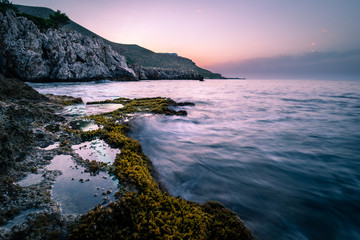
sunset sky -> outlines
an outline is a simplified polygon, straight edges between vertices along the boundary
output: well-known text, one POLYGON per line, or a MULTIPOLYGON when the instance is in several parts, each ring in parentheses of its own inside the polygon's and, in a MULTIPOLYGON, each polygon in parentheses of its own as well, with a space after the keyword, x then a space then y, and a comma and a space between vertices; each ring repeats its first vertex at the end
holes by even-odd
POLYGON ((13 3, 34 6, 41 6, 64 12, 74 21, 94 32, 112 41, 121 43, 136 44, 156 52, 175 52, 182 56, 192 59, 199 66, 234 75, 241 64, 257 64, 269 66, 269 62, 274 63, 287 57, 286 62, 296 60, 293 64, 298 64, 299 58, 324 57, 347 53, 345 58, 360 64, 360 27, 360 0, 305 0, 301 1, 287 0, 170 0, 75 0, 14 0, 13 3))

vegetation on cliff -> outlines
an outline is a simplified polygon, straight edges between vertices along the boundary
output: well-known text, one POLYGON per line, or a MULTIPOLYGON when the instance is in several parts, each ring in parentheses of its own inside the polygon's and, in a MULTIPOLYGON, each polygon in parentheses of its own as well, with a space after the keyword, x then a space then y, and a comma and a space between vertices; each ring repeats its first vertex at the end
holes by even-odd
POLYGON ((8 10, 11 10, 16 11, 17 9, 12 3, 7 0, 1 0, 0 3, 0 11, 2 14, 6 14, 7 9, 8 10))
POLYGON ((56 29, 69 23, 71 21, 70 20, 67 15, 59 10, 50 14, 49 14, 47 18, 41 17, 23 12, 20 12, 17 7, 7 0, 1 0, 0 5, 0 12, 4 15, 6 15, 6 11, 8 10, 12 10, 16 12, 17 16, 20 16, 25 17, 33 22, 40 30, 44 31, 50 28, 56 29))

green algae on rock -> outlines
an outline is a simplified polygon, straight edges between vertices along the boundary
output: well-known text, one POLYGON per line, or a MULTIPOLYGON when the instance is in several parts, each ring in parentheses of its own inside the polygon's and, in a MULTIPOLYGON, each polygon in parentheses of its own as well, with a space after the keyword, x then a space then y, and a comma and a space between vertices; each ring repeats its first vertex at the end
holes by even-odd
POLYGON ((52 101, 55 102, 64 106, 67 106, 75 104, 79 104, 83 103, 83 102, 81 98, 75 98, 70 96, 62 95, 63 96, 59 95, 48 94, 44 95, 52 101))
MULTIPOLYGON (((181 105, 168 98, 150 98, 132 99, 121 98, 117 99, 90 103, 91 104, 122 103, 124 107, 109 113, 90 116, 100 126, 104 128, 88 133, 80 133, 85 139, 88 134, 90 138, 96 135, 104 140, 110 145, 121 149, 121 153, 117 155, 111 171, 124 186, 119 196, 119 200, 111 203, 105 207, 96 207, 81 218, 69 236, 70 239, 254 239, 253 235, 235 213, 216 202, 208 202, 204 204, 200 204, 172 196, 156 180, 156 172, 149 158, 144 154, 140 143, 128 136, 129 125, 122 123, 129 115, 139 112, 145 112, 169 115, 187 115, 168 108, 181 105)), ((192 105, 188 103, 183 105, 192 105)))
POLYGON ((133 99, 123 98, 118 98, 113 100, 109 100, 93 102, 89 102, 86 104, 102 104, 115 103, 124 105, 125 106, 111 113, 114 114, 121 114, 119 115, 127 114, 131 114, 139 112, 145 112, 157 114, 174 115, 184 116, 188 114, 185 110, 175 111, 169 107, 186 106, 194 106, 194 103, 186 102, 182 102, 178 103, 173 100, 169 98, 157 97, 154 98, 137 98, 133 99))
MULTIPOLYGON (((178 197, 171 196, 157 179, 156 172, 149 158, 144 154, 140 143, 128 136, 130 125, 124 121, 138 112, 174 115, 181 115, 172 108, 181 105, 168 98, 132 99, 117 99, 122 102, 123 107, 112 112, 87 117, 100 126, 97 130, 83 131, 70 128, 66 123, 66 119, 56 113, 68 101, 62 97, 50 96, 43 96, 19 81, 12 80, 22 91, 4 91, 0 93, 0 114, 5 124, 14 124, 4 130, 0 148, 11 151, 3 162, 8 167, 1 169, 0 182, 0 189, 3 194, 0 198, 1 207, 0 212, 1 220, 0 224, 4 225, 13 217, 28 209, 47 209, 29 216, 25 223, 6 233, 0 233, 0 239, 3 235, 7 239, 142 239, 251 239, 252 235, 237 215, 217 203, 206 203, 202 205, 182 199, 178 197), (64 154, 71 154, 73 142, 87 141, 100 138, 108 144, 121 150, 112 165, 86 160, 79 161, 91 174, 95 175, 100 171, 106 170, 118 179, 121 185, 119 192, 114 195, 118 198, 107 206, 98 206, 84 215, 78 220, 73 216, 61 214, 54 204, 49 191, 49 185, 37 184, 25 187, 13 184, 29 172, 45 172, 39 168, 46 165, 55 155, 64 154), (39 140, 41 145, 47 143, 58 142, 58 148, 49 151, 38 148, 39 140), (34 157, 22 160, 18 155, 25 152, 32 145, 34 157), (8 130, 14 129, 25 133, 18 135, 10 134, 8 130), (36 130, 34 134, 31 130, 36 130)), ((46 174, 49 181, 56 178, 57 171, 53 171, 53 175, 46 174)), ((9 79, 4 79, 3 86, 8 86, 9 79)))

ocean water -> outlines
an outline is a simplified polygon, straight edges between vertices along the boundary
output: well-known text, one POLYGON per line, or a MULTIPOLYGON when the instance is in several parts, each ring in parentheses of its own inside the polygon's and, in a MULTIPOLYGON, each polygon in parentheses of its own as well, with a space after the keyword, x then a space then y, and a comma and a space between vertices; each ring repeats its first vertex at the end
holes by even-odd
POLYGON ((141 141, 145 153, 150 157, 171 194, 199 202, 211 200, 219 201, 237 213, 260 239, 360 239, 360 81, 331 80, 276 80, 229 80, 179 81, 109 82, 30 84, 42 93, 64 94, 81 97, 86 101, 110 99, 118 97, 170 97, 177 101, 193 101, 196 105, 182 108, 188 111, 188 116, 151 116, 138 118, 133 123, 132 136, 141 141))

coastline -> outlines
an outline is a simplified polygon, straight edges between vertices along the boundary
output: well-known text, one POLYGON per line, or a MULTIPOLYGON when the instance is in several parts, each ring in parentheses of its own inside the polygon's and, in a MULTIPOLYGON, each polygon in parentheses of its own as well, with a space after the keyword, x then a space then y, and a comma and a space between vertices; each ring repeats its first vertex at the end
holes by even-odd
MULTIPOLYGON (((169 99, 160 98, 150 99, 119 99, 111 102, 120 103, 127 106, 121 110, 88 117, 103 126, 97 130, 85 132, 68 127, 71 119, 57 114, 63 106, 81 102, 77 99, 67 97, 45 96, 41 95, 23 83, 17 82, 16 87, 25 85, 26 92, 37 99, 34 103, 27 101, 28 107, 45 104, 44 108, 51 112, 48 121, 39 121, 33 116, 34 122, 29 125, 30 131, 37 133, 32 138, 32 143, 24 150, 18 150, 18 154, 22 153, 22 160, 18 159, 16 164, 3 172, 15 173, 12 178, 8 178, 2 173, 2 186, 6 186, 8 197, 7 211, 1 208, 2 219, 8 220, 25 210, 33 208, 40 210, 30 214, 26 222, 10 230, 2 229, 1 234, 10 238, 30 233, 39 234, 45 239, 51 235, 58 239, 67 239, 67 235, 72 231, 71 239, 81 239, 90 236, 100 239, 107 235, 108 239, 119 237, 114 235, 112 229, 116 228, 122 232, 122 237, 128 237, 134 234, 150 238, 160 238, 166 236, 190 236, 208 239, 214 238, 221 233, 222 239, 233 238, 240 238, 239 234, 246 239, 253 239, 250 232, 236 214, 218 203, 212 202, 201 205, 169 195, 162 185, 157 181, 156 172, 151 162, 143 153, 139 142, 128 137, 126 133, 129 125, 119 123, 131 114, 141 111, 155 114, 186 115, 184 111, 169 110, 168 106, 179 106, 191 103, 176 103, 169 99), (79 216, 61 214, 60 206, 52 199, 50 193, 51 183, 57 176, 58 172, 47 173, 44 180, 41 184, 29 187, 20 187, 16 183, 28 173, 35 172, 43 172, 43 167, 47 165, 54 156, 61 154, 70 154, 76 162, 90 170, 91 164, 73 153, 71 145, 97 137, 103 139, 110 145, 121 149, 121 154, 117 156, 113 167, 96 165, 99 171, 108 171, 115 175, 124 184, 118 195, 118 200, 104 207, 97 207, 79 219, 79 216), (60 147, 47 152, 37 147, 44 147, 56 141, 60 142, 60 147), (18 200, 24 204, 20 206, 11 205, 11 201, 18 200), (107 216, 109 225, 99 220, 102 216, 107 216), (42 193, 39 197, 33 198, 36 192, 42 193), (40 226, 33 231, 34 224, 40 226), (97 226, 97 231, 93 230, 92 226, 97 226), (171 228, 178 225, 177 231, 171 228), (48 229, 48 234, 41 230, 48 229), (155 225, 149 223, 155 221, 155 225), (224 228, 228 231, 219 230, 224 228), (19 196, 14 199, 15 194, 19 196)), ((7 104, 18 104, 16 96, 8 96, 7 104)), ((26 94, 21 93, 20 104, 25 101, 26 94)), ((17 81, 2 78, 6 81, 17 81)), ((20 119, 25 116, 15 116, 20 119)), ((34 116, 38 113, 33 111, 34 116)), ((14 121, 18 120, 12 116, 14 121)))

